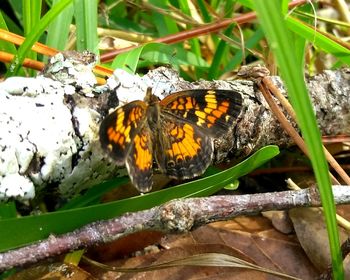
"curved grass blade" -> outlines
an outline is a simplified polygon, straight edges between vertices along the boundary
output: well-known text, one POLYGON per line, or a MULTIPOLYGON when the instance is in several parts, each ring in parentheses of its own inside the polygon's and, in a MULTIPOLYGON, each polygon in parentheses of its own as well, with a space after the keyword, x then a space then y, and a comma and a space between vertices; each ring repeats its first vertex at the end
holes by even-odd
POLYGON ((286 21, 288 28, 292 31, 311 42, 316 46, 320 48, 324 51, 331 54, 337 58, 345 64, 348 65, 350 64, 350 50, 340 45, 336 42, 325 36, 325 35, 321 34, 297 19, 292 17, 288 17, 286 21))
POLYGON ((150 50, 154 51, 159 49, 161 45, 165 45, 164 44, 156 43, 147 43, 137 48, 125 53, 119 55, 114 59, 112 63, 111 68, 115 69, 118 68, 122 69, 130 73, 135 73, 140 59, 141 54, 150 50))
POLYGON ((83 257, 84 260, 94 266, 98 267, 107 271, 112 271, 128 273, 150 271, 169 268, 181 266, 187 266, 220 267, 227 267, 240 268, 258 271, 264 273, 280 277, 282 279, 287 279, 300 280, 300 278, 293 277, 283 273, 259 266, 236 257, 227 254, 219 253, 201 253, 184 257, 180 259, 176 259, 160 263, 149 265, 144 267, 126 268, 115 267, 104 264, 93 260, 86 257, 83 257))
POLYGON ((112 190, 129 182, 130 181, 128 177, 119 177, 119 178, 102 183, 93 187, 88 190, 81 196, 72 199, 62 207, 56 211, 60 211, 72 209, 79 208, 96 204, 100 203, 101 197, 106 193, 112 190))
POLYGON ((121 54, 116 57, 113 62, 111 67, 114 69, 119 68, 124 70, 130 73, 135 73, 138 66, 143 64, 142 59, 146 59, 152 63, 152 64, 160 62, 163 63, 170 63, 170 59, 173 65, 185 65, 189 64, 202 67, 206 67, 209 65, 201 58, 199 59, 192 53, 179 48, 174 48, 162 43, 155 43, 151 42, 153 43, 148 43, 141 46, 126 53, 121 54), (173 58, 172 56, 176 49, 176 56, 173 58))
POLYGON ((93 221, 113 218, 121 215, 127 212, 133 212, 151 208, 176 198, 180 198, 211 195, 235 180, 240 177, 247 174, 259 166, 265 163, 279 153, 278 146, 266 146, 239 164, 226 170, 202 179, 182 184, 178 186, 147 194, 118 201, 86 207, 50 213, 46 213, 38 216, 31 216, 13 219, 8 219, 0 220, 0 241, 0 251, 4 251, 31 243, 38 240, 46 238, 51 234, 60 234, 71 231, 93 221))

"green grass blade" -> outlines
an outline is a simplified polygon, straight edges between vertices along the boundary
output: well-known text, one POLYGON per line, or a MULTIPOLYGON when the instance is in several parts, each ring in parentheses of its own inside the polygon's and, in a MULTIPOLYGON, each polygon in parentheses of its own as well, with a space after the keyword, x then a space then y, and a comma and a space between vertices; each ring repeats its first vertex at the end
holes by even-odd
POLYGON ((179 47, 170 48, 168 45, 164 45, 156 50, 147 50, 142 52, 141 56, 142 60, 139 61, 139 67, 144 67, 144 64, 152 65, 160 63, 165 64, 170 64, 174 68, 179 70, 180 66, 187 65, 193 66, 197 68, 203 68, 206 70, 209 66, 207 62, 203 59, 192 52, 179 47), (173 55, 175 51, 176 55, 174 57, 173 55))
POLYGON ((172 47, 168 45, 161 43, 148 43, 126 53, 121 54, 116 57, 113 62, 111 67, 114 69, 119 68, 124 70, 130 73, 135 73, 138 66, 149 62, 154 65, 156 63, 170 63, 171 60, 172 66, 181 65, 188 65, 188 64, 200 67, 207 67, 208 65, 203 59, 199 58, 191 52, 185 50, 180 48, 172 47), (176 51, 176 57, 171 57, 175 49, 176 51), (148 60, 141 62, 140 58, 148 60))
MULTIPOLYGON (((158 32, 158 37, 160 37, 179 32, 176 21, 173 19, 169 17, 163 15, 155 11, 156 12, 152 12, 152 17, 151 19, 158 32)), ((166 10, 167 8, 168 1, 158 0, 150 0, 149 2, 153 5, 162 9, 166 10)))
POLYGON ((22 8, 23 3, 22 2, 24 1, 14 0, 8 0, 9 3, 14 13, 20 24, 21 25, 23 26, 23 6, 22 8))
POLYGON ((116 68, 122 69, 130 73, 135 73, 137 68, 138 63, 140 59, 140 57, 143 51, 146 51, 147 48, 158 48, 159 43, 148 43, 130 51, 119 55, 114 59, 111 66, 114 69, 118 69, 116 68))
POLYGON ((44 32, 47 27, 61 11, 69 5, 73 0, 62 0, 50 9, 41 19, 37 25, 27 36, 23 43, 18 50, 16 55, 11 64, 6 74, 7 77, 12 76, 16 76, 18 73, 18 71, 26 56, 26 55, 31 48, 34 43, 39 39, 40 35, 44 32))
MULTIPOLYGON (((227 48, 228 50, 227 42, 221 39, 217 47, 214 55, 213 60, 209 69, 208 75, 208 79, 210 80, 218 78, 218 75, 220 71, 220 65, 222 61, 227 55, 227 48)), ((224 35, 229 36, 230 36, 235 25, 231 24, 224 32, 224 35)))
POLYGON ((23 9, 23 24, 24 32, 25 36, 29 34, 34 27, 36 26, 40 19, 41 9, 41 5, 42 1, 40 0, 32 0, 30 1, 22 0, 23 4, 22 3, 23 9))
POLYGON ((197 5, 201 13, 203 19, 205 23, 209 23, 210 22, 212 17, 211 16, 211 15, 206 6, 206 2, 202 0, 198 0, 197 3, 197 5))
POLYGON ((237 2, 244 6, 245 7, 246 7, 250 9, 254 9, 254 4, 252 0, 238 0, 237 2))
MULTIPOLYGON (((191 47, 191 52, 195 54, 195 55, 199 60, 202 56, 201 51, 201 47, 200 42, 198 38, 191 38, 193 39, 189 40, 189 43, 191 47)), ((189 16, 191 16, 191 11, 187 0, 179 0, 178 3, 179 6, 181 11, 185 14, 189 16)), ((186 28, 188 29, 192 29, 193 27, 192 25, 188 24, 187 24, 186 28)), ((197 71, 195 72, 196 76, 199 76, 197 71)))
MULTIPOLYGON (((17 50, 14 44, 6 41, 5 40, 1 40, 0 43, 0 51, 7 52, 7 53, 16 54, 17 50)), ((15 26, 15 29, 19 28, 13 23, 11 19, 9 19, 1 10, 0 12, 0 28, 8 31, 8 23, 10 23, 10 25, 15 26)), ((25 74, 23 69, 20 69, 19 74, 22 76, 26 75, 25 74)), ((6 68, 8 65, 9 64, 6 64, 6 68)))
POLYGON ((316 46, 328 53, 332 54, 346 65, 350 65, 350 50, 349 50, 323 35, 317 32, 312 28, 304 24, 296 18, 288 17, 286 21, 288 28, 295 33, 311 42, 316 46))
MULTIPOLYGON (((41 12, 41 5, 42 1, 40 0, 35 0, 29 1, 23 0, 23 20, 24 36, 26 37, 37 25, 40 20, 41 12)), ((37 56, 36 52, 30 51, 26 54, 26 57, 31 59, 33 60, 37 60, 37 56)), ((35 72, 34 70, 29 69, 28 72, 30 76, 34 76, 35 72)))
POLYGON ((129 182, 129 178, 127 177, 122 177, 114 180, 108 181, 95 186, 86 191, 83 195, 72 199, 62 207, 57 210, 59 211, 68 210, 70 209, 79 208, 92 205, 97 204, 100 202, 102 196, 106 193, 116 188, 129 182))
POLYGON ((61 234, 75 229, 93 221, 112 218, 123 214, 129 212, 144 210, 163 203, 175 198, 199 196, 206 196, 214 193, 233 182, 239 177, 249 173, 256 168, 268 161, 279 153, 278 147, 274 146, 268 146, 261 149, 244 161, 237 165, 224 171, 218 173, 211 176, 170 188, 155 192, 114 202, 75 209, 42 214, 42 215, 0 220, 0 241, 0 251, 5 251, 15 247, 22 246, 47 237, 51 234, 61 234))
POLYGON ((10 17, 1 10, 0 11, 1 15, 2 14, 3 19, 6 24, 6 28, 5 26, 4 28, 2 24, 1 28, 2 28, 18 35, 23 36, 23 31, 10 17))
POLYGON ((81 51, 88 50, 98 55, 98 47, 97 24, 97 0, 74 0, 74 14, 76 26, 77 47, 76 50, 81 51))
POLYGON ((332 258, 333 272, 334 279, 344 279, 344 274, 342 264, 342 257, 340 249, 339 237, 335 215, 335 208, 327 164, 322 146, 320 134, 313 111, 304 80, 302 65, 296 65, 297 59, 295 54, 292 40, 281 11, 281 7, 279 1, 264 1, 260 0, 255 2, 257 14, 266 36, 275 55, 281 73, 288 91, 289 97, 296 112, 298 123, 300 127, 306 143, 319 188, 329 237, 332 258))
MULTIPOLYGON (((65 48, 68 39, 69 31, 70 24, 72 23, 73 14, 74 10, 73 4, 70 4, 67 8, 62 11, 49 26, 48 28, 46 41, 46 45, 47 45, 58 50, 63 51, 65 48)), ((54 0, 52 5, 55 5, 58 1, 62 1, 60 0, 54 0)))
MULTIPOLYGON (((253 34, 245 43, 245 47, 249 49, 256 48, 256 47, 264 36, 264 34, 261 28, 257 28, 255 32, 253 34)), ((229 62, 225 67, 222 73, 227 73, 225 72, 231 71, 235 69, 242 63, 243 55, 243 54, 242 50, 239 50, 229 62)), ((245 53, 246 57, 248 55, 248 51, 246 51, 245 53)))
POLYGON ((7 202, 3 203, 0 203, 0 220, 10 218, 15 218, 17 215, 16 207, 15 202, 7 202))
MULTIPOLYGON (((14 44, 9 42, 7 42, 3 40, 1 40, 0 43, 0 51, 2 51, 14 54, 15 52, 16 54, 16 48, 14 44)), ((1 29, 8 30, 7 25, 3 16, 3 12, 1 10, 0 12, 0 27, 1 29)))

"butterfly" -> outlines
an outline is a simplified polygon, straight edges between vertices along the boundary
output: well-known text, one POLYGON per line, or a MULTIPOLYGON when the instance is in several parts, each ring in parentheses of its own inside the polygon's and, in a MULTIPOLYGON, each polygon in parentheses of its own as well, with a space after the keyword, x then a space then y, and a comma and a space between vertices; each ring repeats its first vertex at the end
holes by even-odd
POLYGON ((142 193, 150 191, 152 187, 153 166, 154 160, 162 172, 171 178, 182 180, 196 177, 203 174, 212 161, 214 148, 213 140, 223 135, 234 123, 241 112, 242 104, 242 98, 239 92, 231 90, 214 90, 194 89, 177 92, 170 95, 161 100, 152 93, 152 89, 148 87, 144 101, 133 101, 118 108, 103 119, 100 126, 99 135, 101 146, 118 165, 125 165, 132 183, 142 193))

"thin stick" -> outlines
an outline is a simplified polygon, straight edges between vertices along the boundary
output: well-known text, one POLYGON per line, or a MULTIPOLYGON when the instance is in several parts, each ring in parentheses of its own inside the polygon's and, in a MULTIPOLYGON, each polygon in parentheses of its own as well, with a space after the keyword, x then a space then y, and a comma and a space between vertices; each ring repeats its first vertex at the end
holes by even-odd
MULTIPOLYGON (((227 220, 240 215, 247 215, 257 213, 263 211, 289 209, 297 207, 315 207, 322 206, 317 188, 309 188, 296 191, 285 191, 281 192, 244 195, 216 196, 201 198, 178 199, 150 209, 133 213, 127 213, 117 218, 93 223, 87 225, 72 232, 57 236, 51 235, 47 239, 22 248, 16 249, 6 252, 0 254, 0 272, 15 267, 36 263, 41 260, 76 250, 110 242, 119 239, 132 233, 148 230, 154 230, 167 233, 179 233, 186 232, 200 226, 214 221, 227 220)), ((349 186, 333 186, 333 193, 336 204, 344 204, 350 202, 350 190, 349 186)))
MULTIPOLYGON (((278 100, 287 111, 294 121, 297 122, 295 112, 289 102, 267 76, 262 81, 278 100)), ((325 153, 327 161, 338 174, 344 181, 346 184, 350 185, 350 178, 346 172, 344 170, 329 152, 323 144, 323 149, 325 153)))

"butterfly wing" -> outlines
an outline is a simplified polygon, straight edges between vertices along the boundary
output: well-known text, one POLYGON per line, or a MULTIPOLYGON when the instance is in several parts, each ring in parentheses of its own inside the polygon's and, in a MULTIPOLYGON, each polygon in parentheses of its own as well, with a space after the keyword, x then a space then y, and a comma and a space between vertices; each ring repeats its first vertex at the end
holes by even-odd
POLYGON ((132 146, 131 145, 135 137, 143 127, 146 121, 146 113, 147 105, 141 101, 134 101, 118 108, 104 119, 100 125, 99 136, 102 148, 107 151, 110 156, 115 160, 118 165, 123 165, 128 154, 132 146))
POLYGON ((231 127, 240 113, 242 105, 242 98, 240 93, 232 90, 206 90, 197 89, 193 90, 183 91, 172 94, 160 101, 160 103, 162 110, 162 114, 173 116, 173 117, 190 123, 204 129, 209 136, 218 137, 231 127))
POLYGON ((129 176, 134 186, 141 192, 146 192, 150 190, 152 186, 152 166, 153 162, 152 151, 152 142, 151 133, 147 123, 146 115, 147 105, 141 101, 133 101, 117 109, 106 117, 101 124, 99 134, 102 148, 105 149, 118 165, 126 164, 129 176))
POLYGON ((148 192, 151 190, 153 182, 152 177, 153 172, 152 170, 153 162, 152 135, 147 123, 145 123, 141 130, 136 134, 132 143, 130 144, 131 146, 130 150, 126 158, 126 165, 130 179, 134 186, 142 193, 148 192))
POLYGON ((138 190, 145 193, 152 188, 152 157, 153 147, 155 147, 156 159, 160 167, 168 176, 179 179, 186 179, 195 177, 203 173, 211 162, 213 154, 213 141, 211 137, 221 136, 233 123, 240 113, 242 102, 241 96, 238 92, 223 90, 190 90, 173 94, 160 101, 160 116, 156 131, 151 131, 148 125, 147 116, 147 103, 140 101, 134 101, 119 108, 105 118, 101 124, 99 134, 102 147, 109 152, 110 156, 120 165, 125 163, 131 180, 138 190))
POLYGON ((158 145, 156 145, 156 153, 155 153, 157 162, 162 171, 170 177, 178 179, 187 179, 195 177, 202 174, 210 164, 212 160, 213 150, 213 140, 197 127, 186 122, 182 122, 173 118, 168 118, 162 115, 161 120, 162 133, 158 135, 158 145))

